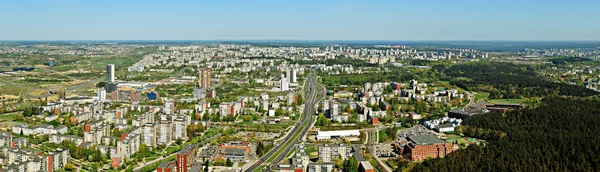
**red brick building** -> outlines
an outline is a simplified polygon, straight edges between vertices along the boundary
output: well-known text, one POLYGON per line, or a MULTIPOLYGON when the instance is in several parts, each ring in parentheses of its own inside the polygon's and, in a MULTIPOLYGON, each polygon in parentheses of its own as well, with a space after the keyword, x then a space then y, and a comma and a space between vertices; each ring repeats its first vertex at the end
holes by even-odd
POLYGON ((174 161, 170 161, 172 162, 164 162, 160 164, 157 168, 157 172, 170 172, 175 171, 176 167, 175 168, 176 162, 174 161))
POLYGON ((442 158, 446 155, 450 153, 459 149, 457 145, 450 144, 445 142, 434 135, 420 135, 416 136, 411 136, 407 138, 410 140, 405 149, 410 159, 414 161, 420 161, 425 159, 429 157, 436 158, 442 158))
POLYGON ((188 167, 189 169, 192 165, 192 161, 193 163, 195 161, 195 157, 194 153, 196 148, 196 145, 187 145, 182 149, 181 149, 177 155, 176 168, 177 166, 177 172, 188 172, 188 167))

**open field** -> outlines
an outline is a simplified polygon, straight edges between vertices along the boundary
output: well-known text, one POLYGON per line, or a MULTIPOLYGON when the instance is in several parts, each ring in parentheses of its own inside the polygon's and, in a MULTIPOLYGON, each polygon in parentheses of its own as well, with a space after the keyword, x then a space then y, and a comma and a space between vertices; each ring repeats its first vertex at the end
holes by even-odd
POLYGON ((444 140, 449 143, 453 143, 453 142, 457 141, 461 148, 466 148, 468 145, 473 144, 479 144, 477 143, 484 141, 482 140, 476 139, 468 137, 461 137, 457 135, 451 134, 444 136, 446 137, 444 140), (475 140, 470 140, 470 139, 474 139, 475 140))
POLYGON ((532 105, 536 104, 536 102, 524 99, 491 99, 486 102, 494 104, 495 103, 514 103, 519 104, 517 103, 522 103, 526 105, 532 105))
POLYGON ((12 118, 16 115, 18 114, 16 113, 22 113, 20 112, 14 112, 12 113, 0 114, 0 121, 7 121, 12 120, 12 118))
POLYGON ((489 97, 490 93, 484 92, 480 92, 474 95, 475 97, 474 103, 475 102, 476 102, 480 100, 487 100, 489 97))
POLYGON ((318 158, 318 151, 316 146, 307 146, 305 149, 305 151, 309 156, 310 159, 314 158, 318 158))

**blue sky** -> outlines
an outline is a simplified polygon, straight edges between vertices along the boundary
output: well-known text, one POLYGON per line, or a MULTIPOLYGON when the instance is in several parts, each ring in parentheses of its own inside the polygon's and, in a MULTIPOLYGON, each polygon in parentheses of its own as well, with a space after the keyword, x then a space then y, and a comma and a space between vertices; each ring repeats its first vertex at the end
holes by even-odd
POLYGON ((1 0, 0 5, 0 40, 600 40, 600 1, 596 0, 425 0, 304 0, 300 1, 282 0, 167 0, 162 1, 146 0, 26 0, 1 0))

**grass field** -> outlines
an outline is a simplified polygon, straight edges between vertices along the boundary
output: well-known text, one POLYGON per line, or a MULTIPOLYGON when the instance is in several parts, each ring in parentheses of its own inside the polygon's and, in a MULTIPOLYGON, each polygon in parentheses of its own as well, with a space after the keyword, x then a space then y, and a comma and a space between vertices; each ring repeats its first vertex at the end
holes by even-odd
POLYGON ((484 92, 480 92, 476 94, 475 95, 475 99, 474 101, 476 102, 480 100, 487 100, 489 97, 490 93, 484 92))
POLYGON ((452 143, 456 141, 457 141, 459 145, 462 145, 461 148, 465 148, 470 144, 475 144, 481 142, 481 140, 469 141, 469 137, 461 137, 457 135, 451 134, 444 136, 446 137, 445 141, 448 143, 452 143))
POLYGON ((10 120, 18 113, 22 113, 20 112, 12 112, 14 113, 1 114, 0 117, 0 121, 10 120))
POLYGON ((254 172, 258 172, 262 171, 262 168, 263 170, 266 166, 267 165, 262 165, 260 166, 254 170, 254 172))
POLYGON ((386 130, 382 130, 378 131, 378 141, 381 143, 385 141, 387 139, 389 139, 389 137, 388 137, 386 132, 384 131, 386 130))
MULTIPOLYGON (((33 88, 33 86, 29 86, 22 84, 15 84, 17 85, 9 84, 5 84, 7 85, 3 85, 1 89, 0 87, 0 96, 7 95, 13 95, 10 97, 6 97, 9 98, 16 98, 13 96, 18 96, 22 93, 28 90, 33 88)), ((7 79, 5 78, 0 78, 1 79, 7 79)))
POLYGON ((535 102, 529 101, 528 101, 525 99, 491 99, 486 102, 494 104, 495 103, 522 103, 526 105, 530 105, 535 104, 535 102))
POLYGON ((318 158, 318 151, 316 146, 309 146, 305 148, 305 152, 309 155, 309 158, 318 158))

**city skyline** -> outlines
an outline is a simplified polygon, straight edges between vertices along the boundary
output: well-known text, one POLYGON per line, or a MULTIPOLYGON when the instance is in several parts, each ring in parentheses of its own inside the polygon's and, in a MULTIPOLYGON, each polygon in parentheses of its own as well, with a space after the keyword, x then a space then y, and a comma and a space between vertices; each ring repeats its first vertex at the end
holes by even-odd
POLYGON ((356 40, 360 41, 373 40, 465 40, 566 41, 600 41, 600 24, 592 22, 600 13, 593 9, 600 2, 588 1, 569 2, 565 1, 532 1, 528 2, 512 1, 504 1, 500 3, 487 3, 467 0, 447 2, 435 0, 423 2, 389 1, 366 2, 362 1, 297 1, 293 2, 263 1, 244 2, 231 0, 215 2, 209 1, 194 2, 190 1, 166 2, 150 1, 130 1, 126 2, 110 1, 54 1, 50 2, 28 1, 0 2, 0 18, 3 22, 0 26, 0 40, 356 40))

